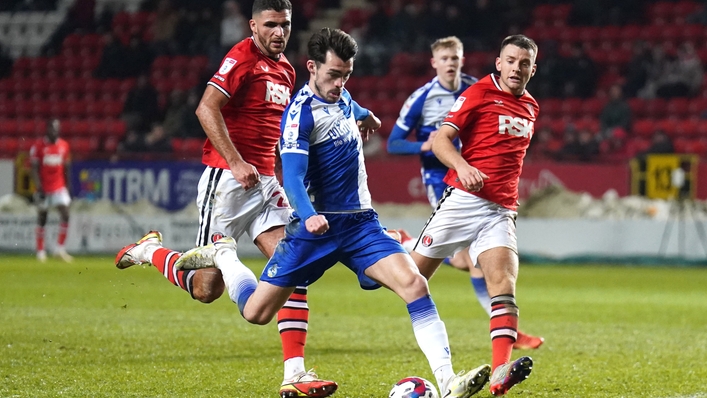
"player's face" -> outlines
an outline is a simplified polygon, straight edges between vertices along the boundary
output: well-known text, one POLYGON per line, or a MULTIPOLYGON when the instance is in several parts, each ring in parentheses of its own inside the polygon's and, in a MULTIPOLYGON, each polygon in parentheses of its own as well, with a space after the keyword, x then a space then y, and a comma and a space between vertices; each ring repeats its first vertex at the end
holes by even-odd
POLYGON ((52 121, 51 121, 47 129, 46 135, 47 139, 51 142, 56 142, 59 136, 60 130, 60 123, 58 120, 54 120, 52 121))
POLYGON ((260 49, 268 56, 275 57, 284 52, 291 33, 291 11, 287 10, 278 11, 270 10, 266 10, 254 15, 250 22, 250 27, 257 44, 260 49))
POLYGON ((460 76, 464 58, 461 49, 455 47, 453 48, 440 48, 434 51, 431 61, 432 66, 436 71, 437 76, 444 85, 446 87, 452 87, 456 88, 456 84, 460 76))
POLYGON ((310 81, 309 86, 314 92, 319 97, 330 103, 334 103, 339 100, 345 84, 353 71, 353 59, 344 61, 337 56, 331 51, 328 51, 324 62, 317 67, 316 62, 312 60, 307 60, 307 66, 310 73, 310 81))
POLYGON ((500 72, 502 89, 515 95, 522 95, 529 80, 535 74, 536 68, 534 52, 509 44, 503 48, 500 55, 496 60, 496 69, 500 72))

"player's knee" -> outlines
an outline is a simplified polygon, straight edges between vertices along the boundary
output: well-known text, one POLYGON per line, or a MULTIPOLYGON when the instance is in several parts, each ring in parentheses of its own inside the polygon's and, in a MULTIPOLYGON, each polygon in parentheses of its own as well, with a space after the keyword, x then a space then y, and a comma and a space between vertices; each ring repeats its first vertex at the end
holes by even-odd
POLYGON ((406 302, 410 302, 429 294, 429 290, 427 280, 425 277, 418 273, 414 273, 404 283, 401 296, 406 302))

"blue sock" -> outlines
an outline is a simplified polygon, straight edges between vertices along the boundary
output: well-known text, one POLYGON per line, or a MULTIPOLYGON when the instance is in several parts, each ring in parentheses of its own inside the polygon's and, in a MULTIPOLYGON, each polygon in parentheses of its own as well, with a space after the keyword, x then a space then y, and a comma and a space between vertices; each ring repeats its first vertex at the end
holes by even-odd
POLYGON ((244 280, 238 285, 237 290, 237 305, 242 316, 246 304, 251 295, 253 294, 257 287, 257 283, 255 283, 251 280, 244 280))
POLYGON ((491 311, 491 300, 489 296, 485 280, 484 278, 475 278, 471 277, 471 282, 475 292, 477 299, 482 307, 487 313, 490 317, 491 311))

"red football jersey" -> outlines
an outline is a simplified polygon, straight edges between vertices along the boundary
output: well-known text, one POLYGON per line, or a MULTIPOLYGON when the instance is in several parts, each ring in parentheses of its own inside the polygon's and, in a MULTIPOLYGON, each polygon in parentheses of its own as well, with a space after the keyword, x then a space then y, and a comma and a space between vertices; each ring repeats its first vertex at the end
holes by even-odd
MULTIPOLYGON (((480 191, 473 194, 513 210, 517 210, 518 200, 518 184, 524 157, 534 131, 534 123, 539 112, 539 107, 536 101, 527 91, 519 97, 502 90, 498 77, 492 74, 480 80, 465 91, 457 100, 443 123, 457 129, 462 146, 461 155, 466 161, 489 177, 480 191)), ((458 180, 456 170, 450 169, 445 178, 445 183, 460 189, 465 189, 458 180)))
POLYGON ((69 144, 64 140, 60 138, 53 144, 45 140, 39 141, 30 148, 30 158, 32 162, 37 162, 39 166, 39 175, 43 190, 48 194, 53 193, 65 187, 66 183, 64 171, 65 164, 69 161, 69 144))
MULTIPOLYGON (((280 123, 283 112, 289 102, 295 79, 295 70, 282 53, 277 61, 264 55, 255 44, 254 39, 250 37, 236 44, 225 57, 220 68, 208 83, 220 91, 230 99, 221 110, 230 138, 245 161, 255 166, 260 174, 274 177, 275 148, 280 135, 280 123)), ((228 169, 227 163, 214 147, 208 138, 203 149, 202 163, 212 167, 228 169)))

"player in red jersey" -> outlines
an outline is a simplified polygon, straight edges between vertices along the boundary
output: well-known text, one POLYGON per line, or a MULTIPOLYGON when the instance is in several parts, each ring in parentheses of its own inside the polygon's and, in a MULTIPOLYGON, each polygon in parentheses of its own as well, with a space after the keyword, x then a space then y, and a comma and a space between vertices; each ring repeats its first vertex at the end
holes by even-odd
POLYGON ((70 152, 68 143, 59 137, 61 127, 59 120, 53 119, 48 124, 45 138, 31 147, 30 152, 30 157, 32 168, 32 176, 35 187, 34 200, 38 207, 38 224, 36 230, 36 241, 37 259, 42 262, 46 261, 45 240, 45 227, 47 222, 48 210, 55 206, 60 214, 60 224, 55 255, 68 263, 74 259, 67 253, 64 246, 67 236, 69 217, 69 207, 71 199, 67 185, 69 169, 68 165, 70 152))
MULTIPOLYGON (((253 36, 238 43, 227 53, 219 69, 208 83, 196 113, 208 137, 204 146, 202 162, 207 166, 198 185, 199 228, 196 245, 204 246, 226 236, 238 238, 246 232, 267 259, 273 255, 276 245, 284 235, 284 226, 288 223, 291 211, 283 190, 275 176, 276 145, 280 136, 280 119, 289 101, 295 80, 295 70, 283 54, 290 35, 292 6, 289 0, 254 0, 250 25, 253 36)), ((284 359, 284 379, 279 392, 281 397, 328 397, 336 391, 337 383, 320 379, 304 367, 304 353, 308 324, 307 287, 298 287, 278 314, 278 327, 282 340, 284 359)), ((182 254, 162 247, 160 232, 152 231, 135 243, 124 247, 116 256, 116 267, 123 269, 135 264, 151 263, 172 283, 187 291, 197 300, 208 303, 220 297, 224 290, 223 276, 219 270, 179 271, 173 265, 182 254)))
POLYGON ((512 348, 517 336, 519 311, 515 299, 515 287, 518 270, 518 261, 515 225, 518 196, 518 184, 524 157, 532 136, 534 123, 539 112, 538 103, 524 88, 536 70, 537 44, 524 35, 512 35, 503 40, 496 67, 500 75, 489 75, 470 87, 458 98, 439 129, 433 142, 432 149, 437 158, 450 168, 445 178, 448 187, 432 215, 420 234, 420 238, 411 254, 422 274, 430 279, 443 259, 467 247, 473 264, 481 268, 485 276, 491 301, 490 333, 492 340, 492 375, 490 381, 490 392, 495 395, 503 395, 513 386, 528 377, 532 369, 532 358, 523 357, 511 362, 512 348), (453 142, 458 136, 462 144, 461 154, 453 142))

